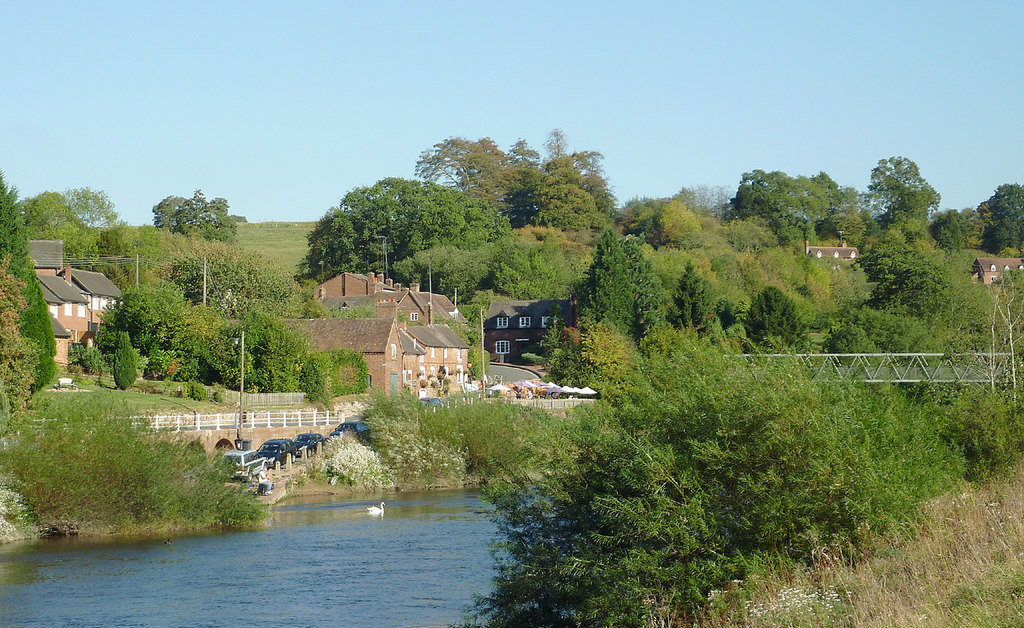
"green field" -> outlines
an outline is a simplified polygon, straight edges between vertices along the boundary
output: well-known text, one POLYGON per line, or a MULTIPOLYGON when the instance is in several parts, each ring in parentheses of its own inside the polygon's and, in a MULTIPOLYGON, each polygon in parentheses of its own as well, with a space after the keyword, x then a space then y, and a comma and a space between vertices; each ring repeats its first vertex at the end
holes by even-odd
POLYGON ((237 228, 237 242, 242 248, 258 252, 278 262, 289 271, 294 273, 307 251, 307 234, 315 227, 315 222, 262 222, 260 223, 238 223, 237 228))

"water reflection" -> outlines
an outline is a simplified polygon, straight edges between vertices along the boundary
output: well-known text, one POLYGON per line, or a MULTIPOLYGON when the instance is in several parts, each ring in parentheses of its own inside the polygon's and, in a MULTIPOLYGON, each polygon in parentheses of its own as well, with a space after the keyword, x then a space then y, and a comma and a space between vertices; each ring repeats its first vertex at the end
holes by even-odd
POLYGON ((315 625, 359 624, 398 626, 444 625, 457 619, 474 594, 487 591, 492 570, 487 547, 494 530, 475 491, 447 491, 376 496, 296 498, 275 509, 273 526, 262 530, 177 537, 168 545, 161 539, 106 541, 74 539, 0 547, 0 625, 224 625, 228 622, 315 625), (365 506, 388 502, 384 517, 369 515, 365 506))

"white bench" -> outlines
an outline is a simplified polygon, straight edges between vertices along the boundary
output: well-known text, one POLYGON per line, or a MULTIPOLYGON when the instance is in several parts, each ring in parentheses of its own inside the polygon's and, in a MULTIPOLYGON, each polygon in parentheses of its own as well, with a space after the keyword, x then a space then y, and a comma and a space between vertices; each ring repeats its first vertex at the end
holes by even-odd
POLYGON ((77 387, 72 378, 67 378, 63 377, 58 379, 56 387, 59 388, 67 388, 76 389, 77 387))

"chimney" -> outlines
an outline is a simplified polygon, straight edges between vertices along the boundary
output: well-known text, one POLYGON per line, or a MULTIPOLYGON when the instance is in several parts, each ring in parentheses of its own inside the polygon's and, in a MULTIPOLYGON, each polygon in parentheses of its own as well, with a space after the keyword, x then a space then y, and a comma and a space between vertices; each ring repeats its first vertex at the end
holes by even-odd
POLYGON ((393 281, 391 278, 387 278, 385 281, 385 285, 390 288, 393 287, 393 281))
POLYGON ((383 283, 384 281, 384 273, 382 272, 378 272, 380 273, 377 273, 376 281, 379 283, 383 283))
POLYGON ((372 289, 374 294, 381 293, 383 290, 383 286, 380 282, 374 281, 372 285, 372 289))
POLYGON ((841 247, 846 248, 847 246, 847 244, 845 239, 844 237, 841 241, 841 247))
POLYGON ((409 290, 412 292, 419 292, 420 290, 420 284, 417 282, 411 282, 409 285, 409 290))
POLYGON ((70 265, 66 265, 62 270, 63 277, 66 282, 70 284, 72 283, 72 269, 70 265))
POLYGON ((401 292, 402 288, 402 284, 397 282, 394 283, 394 288, 396 292, 401 292))
POLYGON ((805 255, 810 253, 810 249, 809 240, 805 238, 805 255))

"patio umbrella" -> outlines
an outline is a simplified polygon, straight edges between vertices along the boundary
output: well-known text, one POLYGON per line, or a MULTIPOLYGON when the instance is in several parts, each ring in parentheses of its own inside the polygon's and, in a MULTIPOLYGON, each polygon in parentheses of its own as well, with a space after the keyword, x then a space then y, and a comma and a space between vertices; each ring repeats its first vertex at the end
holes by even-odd
POLYGON ((598 392, 592 389, 588 386, 583 388, 579 390, 579 394, 584 395, 594 395, 598 392))
POLYGON ((501 384, 496 384, 487 388, 488 391, 498 391, 505 392, 511 389, 501 384))

